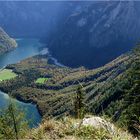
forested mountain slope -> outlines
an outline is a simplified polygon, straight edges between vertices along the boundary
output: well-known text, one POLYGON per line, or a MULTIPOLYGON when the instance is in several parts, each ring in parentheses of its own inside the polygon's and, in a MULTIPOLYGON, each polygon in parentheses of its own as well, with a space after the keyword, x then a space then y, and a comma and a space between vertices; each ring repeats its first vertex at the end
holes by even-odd
POLYGON ((132 124, 139 124, 139 106, 140 108, 139 99, 139 67, 140 57, 139 55, 140 51, 138 48, 137 51, 133 51, 123 55, 119 57, 113 61, 98 69, 88 70, 84 68, 73 69, 66 67, 60 67, 50 64, 50 60, 44 56, 37 56, 24 60, 19 63, 7 66, 7 68, 13 69, 13 71, 19 75, 15 78, 11 80, 5 81, 0 83, 0 89, 6 92, 20 100, 27 102, 32 102, 36 104, 38 108, 41 115, 46 116, 60 117, 66 114, 74 114, 73 110, 74 107, 73 102, 75 93, 79 84, 83 86, 83 90, 85 94, 85 102, 87 106, 87 110, 92 113, 101 115, 105 114, 110 117, 115 121, 122 126, 126 126, 130 130, 135 133, 138 133, 132 124), (45 78, 46 80, 39 82, 36 81, 40 78, 45 78), (133 123, 134 120, 137 123, 133 123))
POLYGON ((9 37, 7 33, 0 27, 0 54, 1 54, 10 50, 14 49, 17 45, 15 40, 9 37))

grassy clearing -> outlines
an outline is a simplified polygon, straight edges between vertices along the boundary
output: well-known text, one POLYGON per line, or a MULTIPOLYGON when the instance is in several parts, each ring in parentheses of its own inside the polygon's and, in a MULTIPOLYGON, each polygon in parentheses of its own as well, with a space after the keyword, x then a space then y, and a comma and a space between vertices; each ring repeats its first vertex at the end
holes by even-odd
POLYGON ((34 82, 40 84, 44 84, 48 79, 49 78, 39 78, 34 82))
POLYGON ((0 82, 4 80, 8 80, 16 77, 17 75, 13 72, 11 71, 13 70, 5 69, 1 71, 0 72, 0 82))

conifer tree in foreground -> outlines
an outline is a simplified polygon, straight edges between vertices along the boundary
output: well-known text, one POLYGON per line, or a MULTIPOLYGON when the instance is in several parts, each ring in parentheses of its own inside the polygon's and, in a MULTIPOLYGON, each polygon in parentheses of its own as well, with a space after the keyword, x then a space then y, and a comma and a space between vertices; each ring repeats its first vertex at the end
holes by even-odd
POLYGON ((28 128, 28 124, 25 120, 24 118, 24 114, 14 105, 11 102, 8 107, 5 109, 0 111, 0 139, 14 139, 18 140, 22 138, 23 138, 23 137, 26 132, 28 128))
POLYGON ((76 92, 74 105, 75 111, 75 117, 79 119, 84 117, 86 109, 86 107, 84 101, 84 93, 82 89, 82 86, 79 85, 76 92))

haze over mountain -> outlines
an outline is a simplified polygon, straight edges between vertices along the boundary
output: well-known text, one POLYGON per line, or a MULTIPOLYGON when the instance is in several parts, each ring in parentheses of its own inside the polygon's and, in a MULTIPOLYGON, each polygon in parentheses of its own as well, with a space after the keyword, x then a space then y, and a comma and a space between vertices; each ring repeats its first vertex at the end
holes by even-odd
POLYGON ((140 1, 100 1, 66 2, 67 1, 59 2, 53 2, 49 1, 39 2, 26 1, 18 2, 14 2, 0 2, 0 25, 11 35, 15 37, 38 37, 45 41, 46 45, 49 49, 52 55, 65 65, 72 67, 84 66, 88 68, 93 68, 101 66, 112 60, 123 53, 131 49, 136 44, 139 39, 140 33, 139 31, 140 27, 140 9, 139 11, 140 1))
POLYGON ((52 1, 0 1, 0 139, 27 139, 64 140, 68 139, 79 140, 83 139, 96 140, 108 139, 115 140, 117 139, 136 140, 140 138, 140 45, 139 41, 140 35, 140 1, 104 1, 52 1), (16 38, 18 46, 14 51, 10 51, 17 46, 16 41, 10 37, 16 38))
MULTIPOLYGON (((77 9, 77 7, 81 2, 73 2, 75 3, 69 2, 63 2, 57 1, 59 2, 53 1, 6 1, 0 1, 0 25, 9 33, 14 36, 19 37, 48 37, 49 34, 53 31, 54 31, 61 26, 63 26, 62 23, 64 22, 64 18, 68 16, 70 14, 77 9)), ((85 1, 84 3, 83 7, 85 5, 85 1)))
POLYGON ((59 32, 53 36, 51 41, 49 45, 51 52, 58 60, 64 64, 69 66, 76 67, 83 65, 89 68, 93 68, 101 66, 112 60, 121 54, 129 50, 133 47, 140 37, 140 8, 139 10, 140 5, 140 1, 106 1, 102 2, 94 2, 85 8, 68 16, 59 32))

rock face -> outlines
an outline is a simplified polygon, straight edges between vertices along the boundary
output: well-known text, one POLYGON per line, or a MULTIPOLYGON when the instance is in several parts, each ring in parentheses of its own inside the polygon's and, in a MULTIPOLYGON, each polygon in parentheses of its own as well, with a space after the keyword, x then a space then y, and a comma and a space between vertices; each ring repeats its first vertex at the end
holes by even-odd
POLYGON ((138 1, 106 1, 102 2, 93 2, 84 8, 83 8, 77 12, 77 11, 69 16, 65 22, 64 21, 63 27, 59 33, 55 36, 52 39, 49 46, 53 56, 54 56, 61 62, 65 65, 76 67, 83 65, 89 68, 93 68, 101 66, 112 60, 121 54, 131 49, 139 39, 140 35, 140 8, 139 10, 140 2, 138 1))
POLYGON ((109 122, 108 122, 105 120, 99 117, 93 117, 95 116, 88 118, 84 118, 82 124, 84 126, 92 126, 98 129, 102 128, 107 130, 108 131, 113 134, 115 133, 115 129, 114 125, 109 122))
POLYGON ((17 48, 17 44, 15 40, 9 37, 7 33, 0 27, 0 54, 4 53, 5 52, 9 51, 15 48, 16 46, 17 48))
POLYGON ((57 2, 51 1, 0 1, 0 25, 8 31, 11 35, 21 37, 41 37, 46 39, 49 35, 51 31, 52 32, 60 28, 60 26, 63 26, 64 19, 74 11, 76 11, 74 9, 82 2, 66 2, 62 1, 57 2))

